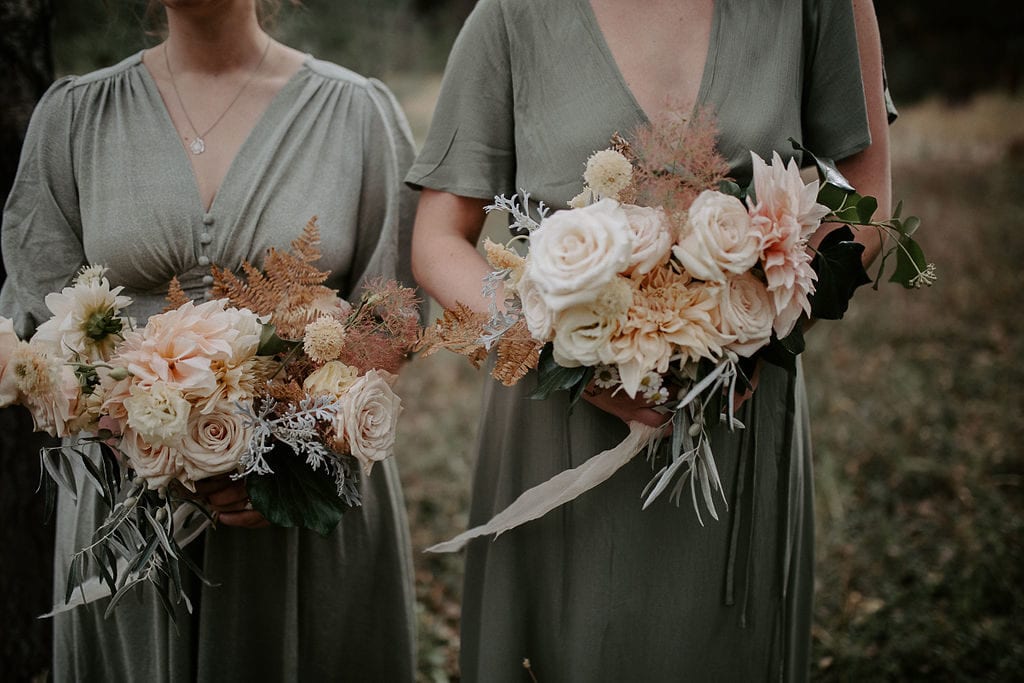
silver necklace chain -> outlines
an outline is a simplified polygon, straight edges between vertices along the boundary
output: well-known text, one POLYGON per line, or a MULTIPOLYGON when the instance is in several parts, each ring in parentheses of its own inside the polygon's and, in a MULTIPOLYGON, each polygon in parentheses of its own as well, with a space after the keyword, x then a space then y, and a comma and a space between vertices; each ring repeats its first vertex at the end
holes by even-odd
POLYGON ((169 75, 173 89, 180 107, 195 136, 193 140, 189 145, 189 149, 194 155, 202 154, 206 148, 204 139, 223 118, 236 102, 258 73, 269 51, 271 40, 269 36, 260 59, 253 71, 242 85, 228 105, 210 126, 204 132, 200 133, 188 114, 176 84, 173 72, 170 66, 168 55, 168 45, 164 44, 165 65, 169 75))

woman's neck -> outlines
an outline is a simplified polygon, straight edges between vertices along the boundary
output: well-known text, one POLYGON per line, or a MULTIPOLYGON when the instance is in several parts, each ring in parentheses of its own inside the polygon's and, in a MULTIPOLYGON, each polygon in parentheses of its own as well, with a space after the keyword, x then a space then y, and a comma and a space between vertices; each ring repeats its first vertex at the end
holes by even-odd
POLYGON ((166 8, 168 35, 165 47, 168 51, 175 74, 199 73, 218 75, 237 70, 252 69, 265 50, 269 38, 259 25, 254 4, 251 0, 229 0, 198 8, 166 8))

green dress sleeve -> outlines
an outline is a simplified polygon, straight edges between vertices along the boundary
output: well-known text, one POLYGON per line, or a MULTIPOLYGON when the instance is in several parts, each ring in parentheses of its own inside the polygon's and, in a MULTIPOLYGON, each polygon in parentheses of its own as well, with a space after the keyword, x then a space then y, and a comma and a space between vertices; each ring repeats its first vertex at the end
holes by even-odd
POLYGON ((364 156, 359 201, 359 212, 354 255, 345 287, 348 293, 357 293, 367 281, 378 277, 397 279, 407 286, 415 286, 412 276, 410 255, 412 226, 415 208, 415 193, 401 181, 412 160, 413 144, 408 124, 395 98, 383 84, 374 79, 368 79, 364 115, 362 148, 364 156))
POLYGON ((406 178, 411 185, 445 191, 461 196, 490 199, 496 195, 514 191, 516 164, 513 91, 510 60, 510 43, 502 7, 498 0, 481 0, 468 18, 451 51, 431 125, 424 147, 406 178))
POLYGON ((0 293, 0 314, 13 320, 15 329, 21 338, 29 337, 38 325, 51 316, 44 302, 45 295, 62 289, 86 261, 82 239, 82 225, 72 157, 73 93, 74 77, 67 77, 54 83, 39 102, 29 123, 15 180, 3 212, 2 249, 7 278, 0 293))
POLYGON ((802 123, 804 145, 817 155, 838 160, 864 150, 871 143, 861 72, 852 0, 813 0, 809 4, 805 29, 805 81, 802 123))

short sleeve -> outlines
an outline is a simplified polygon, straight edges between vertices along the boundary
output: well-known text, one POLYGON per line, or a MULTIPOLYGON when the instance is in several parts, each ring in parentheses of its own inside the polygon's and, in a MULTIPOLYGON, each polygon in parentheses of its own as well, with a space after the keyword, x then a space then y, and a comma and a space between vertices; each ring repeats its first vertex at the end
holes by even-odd
POLYGON ((7 278, 0 293, 0 314, 13 319, 15 329, 22 338, 30 336, 38 325, 51 316, 44 302, 45 296, 66 286, 85 261, 78 193, 72 164, 73 78, 69 77, 58 81, 46 92, 34 111, 27 131, 15 180, 3 212, 2 229, 2 251, 7 278))
POLYGON ((405 117, 392 93, 379 81, 369 79, 363 130, 363 166, 359 202, 357 236, 347 289, 355 293, 369 280, 380 277, 399 280, 404 286, 415 287, 411 269, 411 238, 416 199, 415 192, 401 181, 411 163, 414 152, 411 133, 405 117))
POLYGON ((804 145, 817 155, 838 160, 864 150, 871 142, 861 71, 852 0, 813 0, 807 3, 808 13, 805 28, 805 81, 803 94, 802 123, 804 145))
POLYGON ((428 135, 423 148, 405 180, 415 187, 426 187, 462 196, 488 199, 514 189, 516 171, 510 43, 502 8, 498 0, 481 0, 467 19, 451 51, 428 135))

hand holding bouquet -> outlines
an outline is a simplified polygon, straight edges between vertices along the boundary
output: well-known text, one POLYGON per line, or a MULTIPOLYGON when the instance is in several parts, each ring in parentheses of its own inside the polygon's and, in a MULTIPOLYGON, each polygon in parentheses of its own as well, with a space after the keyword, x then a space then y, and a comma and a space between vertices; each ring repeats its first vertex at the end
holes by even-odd
POLYGON ((668 488, 677 501, 688 484, 699 517, 699 499, 716 519, 715 493, 722 491, 709 438, 709 429, 723 421, 731 428, 743 428, 733 411, 732 396, 749 388, 752 370, 759 360, 792 367, 803 346, 801 319, 842 317, 855 288, 872 281, 861 262, 863 246, 853 240, 852 227, 873 229, 892 241, 874 279, 876 287, 894 256, 891 279, 909 288, 930 284, 936 276, 913 237, 917 218, 872 220, 877 201, 857 195, 829 160, 816 160, 822 180, 804 184, 795 160, 786 164, 776 152, 769 163, 752 153, 753 186, 746 191, 726 178, 727 166, 716 153, 714 123, 705 116, 689 122, 670 116, 637 133, 634 145, 615 135, 611 148, 597 152, 587 161, 584 189, 565 210, 553 213, 538 205, 539 221, 530 214, 529 197, 497 198, 491 208, 509 211, 516 236, 508 245, 485 244, 488 260, 495 270, 485 281, 484 293, 491 301, 489 316, 458 307, 426 332, 420 346, 426 353, 448 347, 479 363, 492 347, 498 348, 493 377, 512 385, 536 366, 539 372, 536 399, 565 388, 575 401, 588 385, 642 398, 664 413, 666 430, 631 422, 630 436, 619 445, 527 492, 491 522, 434 549, 454 550, 471 537, 503 531, 534 518, 600 483, 643 449, 653 454, 671 431, 669 456, 644 493, 645 507, 668 488), (808 240, 823 222, 844 224, 829 233, 814 250, 808 240), (530 246, 525 258, 511 248, 520 239, 530 246))
POLYGON ((391 455, 401 404, 390 385, 419 332, 414 293, 392 282, 371 282, 353 306, 322 284, 328 275, 311 265, 319 259, 317 227, 313 219, 288 253, 270 249, 262 271, 244 263, 245 280, 215 267, 213 299, 197 305, 188 299, 174 280, 169 293, 170 306, 138 328, 121 313, 132 302, 109 284, 101 267, 85 267, 71 286, 45 299, 53 315, 28 342, 17 340, 10 321, 0 319, 0 404, 21 403, 30 409, 37 429, 72 439, 69 445, 43 451, 43 463, 54 481, 76 494, 71 458, 79 458, 88 478, 112 510, 89 545, 72 558, 66 601, 80 588, 84 601, 86 569, 96 568, 113 606, 135 583, 153 581, 166 604, 188 599, 182 588, 180 561, 197 571, 180 549, 214 520, 196 492, 196 483, 221 476, 244 477, 252 507, 274 524, 310 528, 324 535, 336 526, 345 511, 360 505, 359 471, 369 474, 373 464, 391 455), (100 443, 103 456, 96 461, 81 445, 100 443))

